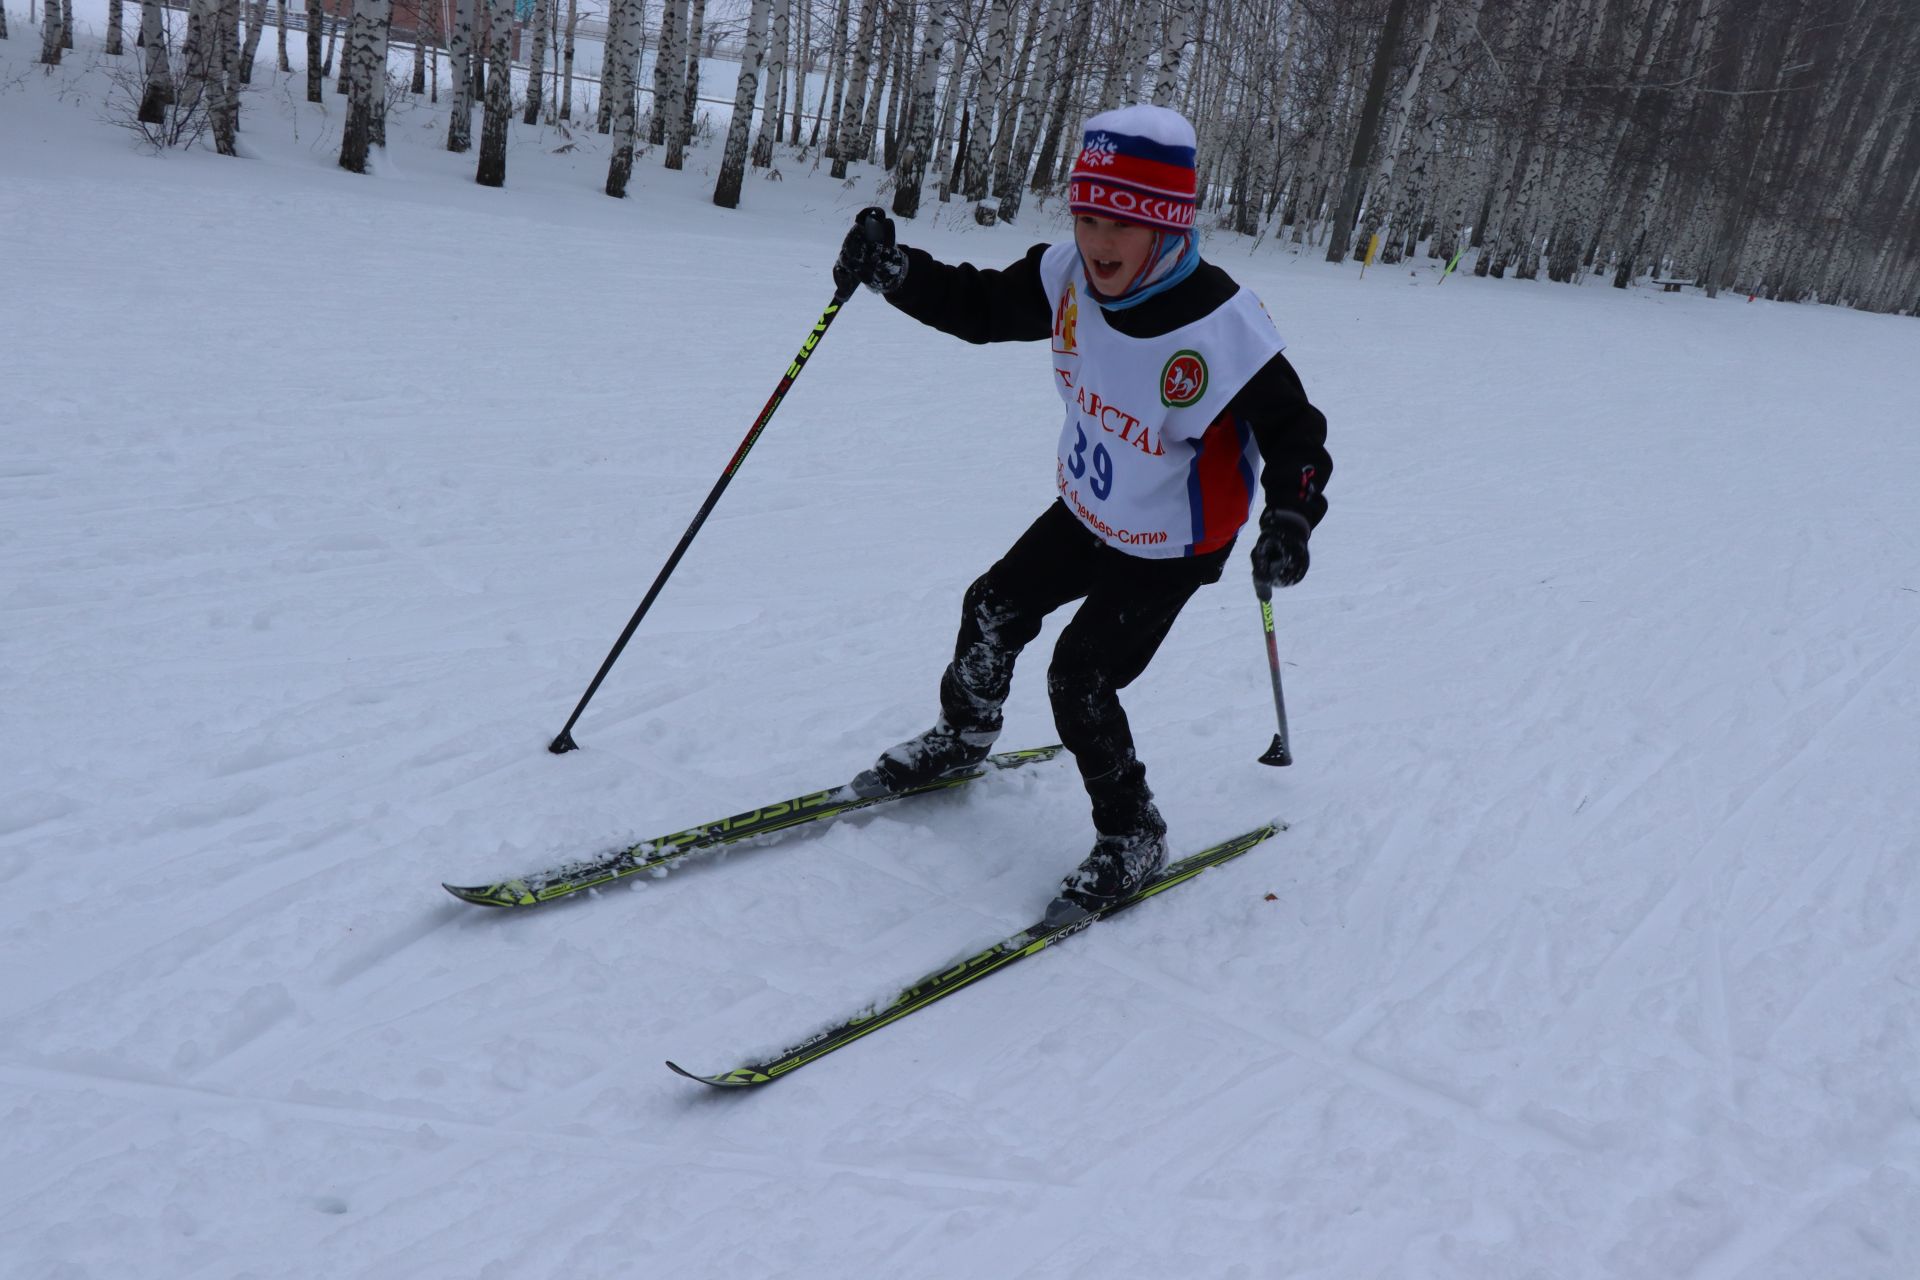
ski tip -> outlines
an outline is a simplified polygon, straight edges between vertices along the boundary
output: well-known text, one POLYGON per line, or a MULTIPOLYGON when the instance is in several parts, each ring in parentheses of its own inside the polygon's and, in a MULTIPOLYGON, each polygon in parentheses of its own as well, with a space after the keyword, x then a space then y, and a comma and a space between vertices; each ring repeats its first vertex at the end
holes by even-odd
POLYGON ((487 886, 459 886, 443 883, 442 887, 450 894, 462 901, 476 905, 503 908, 536 905, 537 899, 521 884, 511 882, 506 884, 487 886))
POLYGON ((694 1073, 669 1060, 664 1064, 680 1076, 717 1088, 726 1089, 745 1088, 769 1082, 773 1078, 760 1071, 750 1068, 743 1068, 715 1076, 708 1076, 694 1073))

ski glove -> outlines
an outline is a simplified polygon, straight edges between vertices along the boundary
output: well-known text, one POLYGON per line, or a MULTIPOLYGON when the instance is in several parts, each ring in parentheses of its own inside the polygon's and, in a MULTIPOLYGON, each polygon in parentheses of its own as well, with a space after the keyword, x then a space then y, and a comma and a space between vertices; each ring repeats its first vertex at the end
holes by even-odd
POLYGON ((907 256, 895 243, 895 225, 880 207, 869 207, 861 212, 843 242, 833 271, 836 288, 849 292, 854 284, 862 284, 876 293, 885 294, 897 288, 904 280, 908 266, 907 256))
POLYGON ((1290 587, 1303 579, 1309 567, 1308 545, 1310 526, 1304 516, 1296 512, 1269 507, 1264 509, 1260 521, 1260 533, 1252 552, 1252 570, 1256 586, 1265 589, 1290 587))

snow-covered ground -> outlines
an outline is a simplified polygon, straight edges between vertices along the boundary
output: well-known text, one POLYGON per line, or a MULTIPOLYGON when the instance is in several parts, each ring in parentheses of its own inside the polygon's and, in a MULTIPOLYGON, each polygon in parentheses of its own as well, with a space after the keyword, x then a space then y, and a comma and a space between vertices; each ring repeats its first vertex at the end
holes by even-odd
MULTIPOLYGON (((643 158, 630 201, 604 198, 605 139, 520 130, 501 192, 437 148, 445 118, 401 113, 373 177, 337 170, 338 120, 268 77, 248 100, 243 159, 145 155, 104 123, 86 49, 50 79, 30 65, 39 37, 16 5, 0 55, 0 973, 0 1275, 11 1279, 952 1276, 1902 1280, 1920 1273, 1920 658, 1919 323, 1820 307, 1435 276, 1429 265, 1338 269, 1219 235, 1208 251, 1265 299, 1331 429, 1336 472, 1310 578, 1278 599, 1296 766, 1258 766, 1273 727, 1259 616, 1241 569, 1196 598, 1128 704, 1178 846, 1189 849, 1279 815, 1292 829, 1231 865, 752 1095, 719 1095, 667 1073, 663 1058, 717 1071, 789 1042, 1032 918, 1090 838, 1071 766, 1045 765, 578 902, 511 917, 453 903, 438 882, 484 880, 838 781, 928 721, 961 590, 1049 500, 1056 403, 1039 350, 964 347, 861 295, 844 311, 582 723, 577 754, 544 749, 828 299, 831 253, 877 176, 843 186, 789 159, 729 214, 711 208, 712 150, 675 175, 643 158)), ((999 265, 1065 228, 1057 205, 983 232, 948 207, 901 232, 943 256, 999 265)), ((1055 622, 1015 688, 1006 743, 1053 740, 1040 670, 1055 622)))

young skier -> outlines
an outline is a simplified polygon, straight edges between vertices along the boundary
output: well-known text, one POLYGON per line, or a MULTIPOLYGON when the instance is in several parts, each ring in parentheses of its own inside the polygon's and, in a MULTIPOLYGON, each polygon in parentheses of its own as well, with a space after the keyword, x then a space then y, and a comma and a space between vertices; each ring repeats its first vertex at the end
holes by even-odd
POLYGON ((985 758, 999 733, 1015 660, 1051 611, 1084 600, 1060 636, 1047 676, 1060 741, 1072 752, 1090 798, 1096 838, 1091 854, 1061 885, 1064 904, 1091 911, 1124 897, 1163 866, 1167 837, 1117 695, 1142 673, 1194 591, 1219 579, 1253 495, 1257 449, 1265 501, 1252 560, 1256 584, 1291 587, 1307 572, 1309 534, 1327 510, 1322 492, 1331 470, 1323 415, 1310 404, 1261 303, 1217 266, 1201 261, 1195 230, 1195 133, 1175 111, 1141 104, 1091 117, 1070 181, 1074 242, 1037 246, 1003 271, 940 263, 923 251, 895 244, 893 222, 877 207, 861 212, 834 266, 841 288, 859 281, 917 320, 973 343, 1051 340, 1053 380, 1067 410, 1055 460, 1057 499, 965 595, 954 657, 940 681, 941 715, 929 731, 887 750, 854 784, 867 795, 921 784, 985 758))

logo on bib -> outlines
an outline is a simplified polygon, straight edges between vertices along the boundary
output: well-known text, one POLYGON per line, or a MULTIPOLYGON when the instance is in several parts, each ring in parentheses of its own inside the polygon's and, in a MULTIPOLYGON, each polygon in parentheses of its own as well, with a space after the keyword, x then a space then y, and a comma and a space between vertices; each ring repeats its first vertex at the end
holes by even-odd
POLYGON ((1189 350, 1181 350, 1171 357, 1163 369, 1161 377, 1161 400, 1164 405, 1171 408, 1182 408, 1190 406, 1200 400, 1205 393, 1208 377, 1206 365, 1199 353, 1189 350))
POLYGON ((1055 351, 1064 354, 1077 354, 1077 295, 1074 286, 1070 282, 1063 293, 1055 315, 1053 334, 1055 351))

